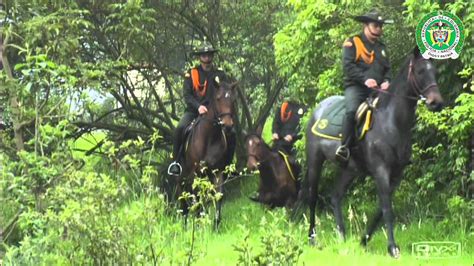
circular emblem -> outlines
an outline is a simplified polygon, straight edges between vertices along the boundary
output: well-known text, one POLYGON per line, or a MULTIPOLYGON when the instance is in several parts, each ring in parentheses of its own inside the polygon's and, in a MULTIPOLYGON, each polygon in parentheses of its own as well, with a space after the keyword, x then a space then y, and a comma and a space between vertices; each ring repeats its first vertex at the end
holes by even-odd
POLYGON ((328 124, 328 120, 327 119, 323 119, 319 121, 318 126, 319 129, 324 129, 326 128, 328 124))
POLYGON ((464 26, 461 20, 455 15, 449 12, 443 11, 436 11, 425 15, 417 25, 416 34, 416 41, 422 55, 425 59, 433 58, 438 59, 458 58, 462 48, 464 40, 464 26))
POLYGON ((304 111, 303 110, 301 107, 299 110, 298 108, 298 114, 301 115, 302 115, 304 111))

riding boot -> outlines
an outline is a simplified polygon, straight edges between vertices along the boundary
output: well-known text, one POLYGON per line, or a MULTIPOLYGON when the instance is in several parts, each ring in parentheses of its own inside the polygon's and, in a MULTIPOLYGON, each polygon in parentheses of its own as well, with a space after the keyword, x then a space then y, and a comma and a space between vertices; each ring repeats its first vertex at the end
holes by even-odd
POLYGON ((181 154, 182 136, 182 132, 181 128, 177 128, 174 139, 173 144, 173 157, 174 161, 169 165, 168 170, 168 175, 179 176, 180 176, 182 171, 182 167, 179 162, 181 161, 181 154))
POLYGON ((354 137, 355 129, 355 118, 354 120, 355 114, 351 112, 350 113, 346 113, 343 123, 342 128, 342 136, 341 145, 337 148, 336 153, 336 159, 343 163, 347 163, 350 157, 350 149, 352 145, 354 137))

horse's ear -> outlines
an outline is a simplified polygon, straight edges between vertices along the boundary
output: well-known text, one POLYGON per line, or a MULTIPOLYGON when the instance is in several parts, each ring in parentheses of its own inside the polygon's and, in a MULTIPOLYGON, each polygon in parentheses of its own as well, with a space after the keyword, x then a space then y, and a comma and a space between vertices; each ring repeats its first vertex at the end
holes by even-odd
POLYGON ((262 134, 263 129, 263 125, 259 124, 256 130, 256 134, 259 136, 263 135, 262 134))
POLYGON ((414 58, 418 58, 422 56, 418 46, 414 46, 416 47, 413 49, 413 52, 414 58))
POLYGON ((237 87, 238 83, 238 81, 235 81, 230 84, 230 85, 232 89, 235 89, 237 87))

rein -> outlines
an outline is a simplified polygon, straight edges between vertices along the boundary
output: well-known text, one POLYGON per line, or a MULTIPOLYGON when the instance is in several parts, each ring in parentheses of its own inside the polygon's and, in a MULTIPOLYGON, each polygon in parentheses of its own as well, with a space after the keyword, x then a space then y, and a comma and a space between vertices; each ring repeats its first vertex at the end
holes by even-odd
POLYGON ((411 59, 409 65, 409 67, 407 79, 410 86, 414 91, 417 96, 412 96, 402 95, 383 90, 378 87, 372 89, 378 92, 397 97, 400 97, 416 101, 421 100, 425 101, 426 99, 423 95, 426 91, 437 86, 436 82, 434 82, 422 89, 417 80, 415 76, 415 74, 413 70, 414 61, 415 60, 411 59))
MULTIPOLYGON (((260 160, 257 154, 253 153, 248 153, 248 157, 252 157, 259 163, 265 162, 270 158, 268 157, 262 160, 260 160)), ((259 136, 255 134, 249 134, 251 135, 247 135, 246 138, 245 143, 249 137, 253 136, 257 136, 262 142, 263 144, 263 139, 259 136)), ((263 147, 266 148, 270 148, 268 147, 263 147)))
POLYGON ((256 159, 257 163, 261 164, 261 163, 265 162, 269 159, 268 157, 263 160, 260 160, 258 156, 256 154, 250 153, 249 152, 248 157, 252 157, 256 159))

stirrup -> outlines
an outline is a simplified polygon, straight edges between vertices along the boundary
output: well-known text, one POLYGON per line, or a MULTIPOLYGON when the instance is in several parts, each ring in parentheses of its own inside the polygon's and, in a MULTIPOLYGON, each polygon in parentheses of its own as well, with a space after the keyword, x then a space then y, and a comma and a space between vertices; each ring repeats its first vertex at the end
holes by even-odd
POLYGON ((344 145, 342 145, 338 147, 335 153, 337 159, 344 161, 342 162, 347 162, 349 160, 350 154, 350 150, 344 145))
POLYGON ((173 162, 169 165, 167 172, 169 174, 167 175, 180 176, 182 172, 182 167, 178 162, 175 161, 173 162), (179 171, 180 172, 176 173, 171 172, 171 169, 175 166, 177 166, 179 170, 179 171))

